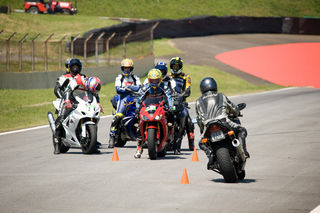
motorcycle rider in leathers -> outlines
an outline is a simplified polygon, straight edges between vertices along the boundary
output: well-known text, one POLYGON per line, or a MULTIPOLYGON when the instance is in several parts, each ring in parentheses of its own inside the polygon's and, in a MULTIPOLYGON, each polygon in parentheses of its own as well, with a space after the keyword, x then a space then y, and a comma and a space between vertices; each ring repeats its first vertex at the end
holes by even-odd
POLYGON ((115 85, 116 91, 119 96, 119 100, 117 108, 117 111, 114 117, 111 125, 110 130, 109 148, 113 148, 115 144, 116 137, 118 129, 118 125, 119 125, 126 107, 124 104, 126 100, 130 97, 132 97, 132 92, 137 92, 139 91, 141 87, 141 83, 139 77, 131 73, 133 72, 134 66, 132 59, 126 58, 121 61, 121 68, 122 74, 120 74, 116 77, 115 81, 115 85))
MULTIPOLYGON (((138 118, 140 112, 141 104, 148 96, 162 96, 166 97, 165 104, 165 109, 167 113, 168 126, 170 122, 172 126, 172 122, 170 119, 172 112, 173 106, 173 102, 172 97, 170 93, 170 90, 168 90, 162 81, 162 74, 160 70, 153 68, 155 69, 151 69, 148 73, 148 78, 147 78, 149 83, 146 86, 148 87, 142 92, 144 92, 138 99, 137 104, 137 108, 136 113, 138 118)), ((140 158, 142 154, 143 150, 143 143, 139 130, 138 135, 137 150, 134 156, 136 158, 140 158)))
MULTIPOLYGON (((187 107, 188 105, 186 101, 186 98, 190 96, 191 90, 191 79, 189 75, 182 72, 183 66, 183 60, 179 57, 175 57, 170 60, 170 64, 171 74, 170 76, 171 80, 170 79, 171 86, 175 93, 182 97, 182 101, 183 101, 185 106, 183 112, 184 115, 186 119, 185 120, 186 131, 187 133, 189 145, 189 149, 192 150, 194 149, 194 126, 191 120, 187 107)), ((174 151, 176 155, 181 153, 181 142, 183 141, 177 141, 176 147, 174 151)), ((180 122, 183 122, 182 118, 180 122)), ((180 124, 179 126, 185 126, 180 124)))
MULTIPOLYGON (((54 135, 54 154, 60 154, 60 146, 63 127, 62 124, 67 115, 72 111, 72 104, 73 100, 72 93, 74 90, 79 89, 86 90, 85 85, 87 78, 84 74, 81 74, 82 66, 82 62, 78 59, 67 59, 65 63, 66 69, 66 73, 58 77, 54 90, 56 97, 61 99, 62 107, 59 108, 62 109, 58 112, 58 116, 55 122, 56 128, 54 135)), ((99 98, 98 94, 95 94, 98 103, 102 111, 103 111, 101 106, 99 102, 99 98)))
MULTIPOLYGON (((239 124, 229 119, 229 115, 231 114, 234 116, 239 116, 240 112, 236 106, 222 93, 217 92, 217 84, 215 80, 211 77, 207 77, 202 80, 200 84, 200 88, 202 95, 196 102, 196 107, 197 119, 200 129, 201 134, 203 133, 205 121, 214 117, 222 119, 224 125, 233 130, 234 130, 243 148, 246 158, 249 158, 250 156, 246 148, 246 142, 247 130, 239 124)), ((212 149, 208 144, 200 141, 199 146, 205 153, 209 159, 208 166, 209 170, 213 164, 212 149)))

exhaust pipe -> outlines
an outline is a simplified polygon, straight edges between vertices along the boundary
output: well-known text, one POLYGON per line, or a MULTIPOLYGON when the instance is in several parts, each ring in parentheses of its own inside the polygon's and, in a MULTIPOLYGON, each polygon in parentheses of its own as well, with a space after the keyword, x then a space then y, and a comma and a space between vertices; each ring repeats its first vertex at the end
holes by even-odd
POLYGON ((47 114, 49 123, 51 129, 53 134, 54 134, 56 129, 54 116, 53 115, 51 112, 47 112, 49 113, 47 114))
POLYGON ((236 148, 238 153, 240 157, 243 162, 246 162, 246 158, 242 145, 238 139, 234 139, 232 142, 232 145, 236 148))

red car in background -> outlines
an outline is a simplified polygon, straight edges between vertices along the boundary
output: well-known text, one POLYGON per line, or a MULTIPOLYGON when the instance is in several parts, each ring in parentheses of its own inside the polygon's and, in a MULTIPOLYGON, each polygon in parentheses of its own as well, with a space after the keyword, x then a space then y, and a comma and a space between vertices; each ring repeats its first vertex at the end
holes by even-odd
POLYGON ((32 13, 32 14, 45 13, 53 14, 54 13, 59 13, 68 14, 72 15, 77 13, 77 8, 73 6, 71 2, 65 2, 53 1, 49 0, 48 2, 44 2, 44 0, 25 0, 24 9, 25 7, 25 12, 32 13))

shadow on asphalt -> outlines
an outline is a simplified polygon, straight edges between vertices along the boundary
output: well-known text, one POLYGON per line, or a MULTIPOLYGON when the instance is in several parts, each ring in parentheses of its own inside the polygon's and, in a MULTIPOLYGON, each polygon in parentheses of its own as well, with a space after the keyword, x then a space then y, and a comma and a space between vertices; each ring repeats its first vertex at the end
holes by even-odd
MULTIPOLYGON (((252 183, 256 182, 256 179, 243 179, 245 180, 240 180, 237 182, 232 184, 239 184, 243 183, 245 184, 252 183)), ((224 179, 222 178, 218 178, 216 179, 212 179, 211 181, 218 183, 226 183, 224 179)), ((229 182, 228 184, 230 184, 229 182)))

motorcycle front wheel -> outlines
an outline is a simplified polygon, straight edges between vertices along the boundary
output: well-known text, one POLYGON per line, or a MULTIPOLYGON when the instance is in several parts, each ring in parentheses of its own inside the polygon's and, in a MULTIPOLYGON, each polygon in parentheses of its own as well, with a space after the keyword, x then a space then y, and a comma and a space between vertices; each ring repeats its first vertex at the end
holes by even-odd
POLYGON ((82 139, 81 144, 81 148, 83 153, 86 154, 90 154, 95 153, 97 148, 96 144, 97 140, 97 126, 92 124, 88 124, 87 126, 86 124, 86 138, 82 139))
POLYGON ((157 149, 156 142, 156 129, 151 128, 147 130, 148 138, 148 153, 149 157, 151 160, 155 160, 157 158, 157 154, 156 147, 157 149))
POLYGON ((216 152, 217 161, 219 166, 220 171, 223 176, 225 181, 228 183, 232 183, 236 182, 238 178, 237 177, 236 171, 232 161, 230 155, 227 145, 223 143, 222 143, 218 145, 216 152))

